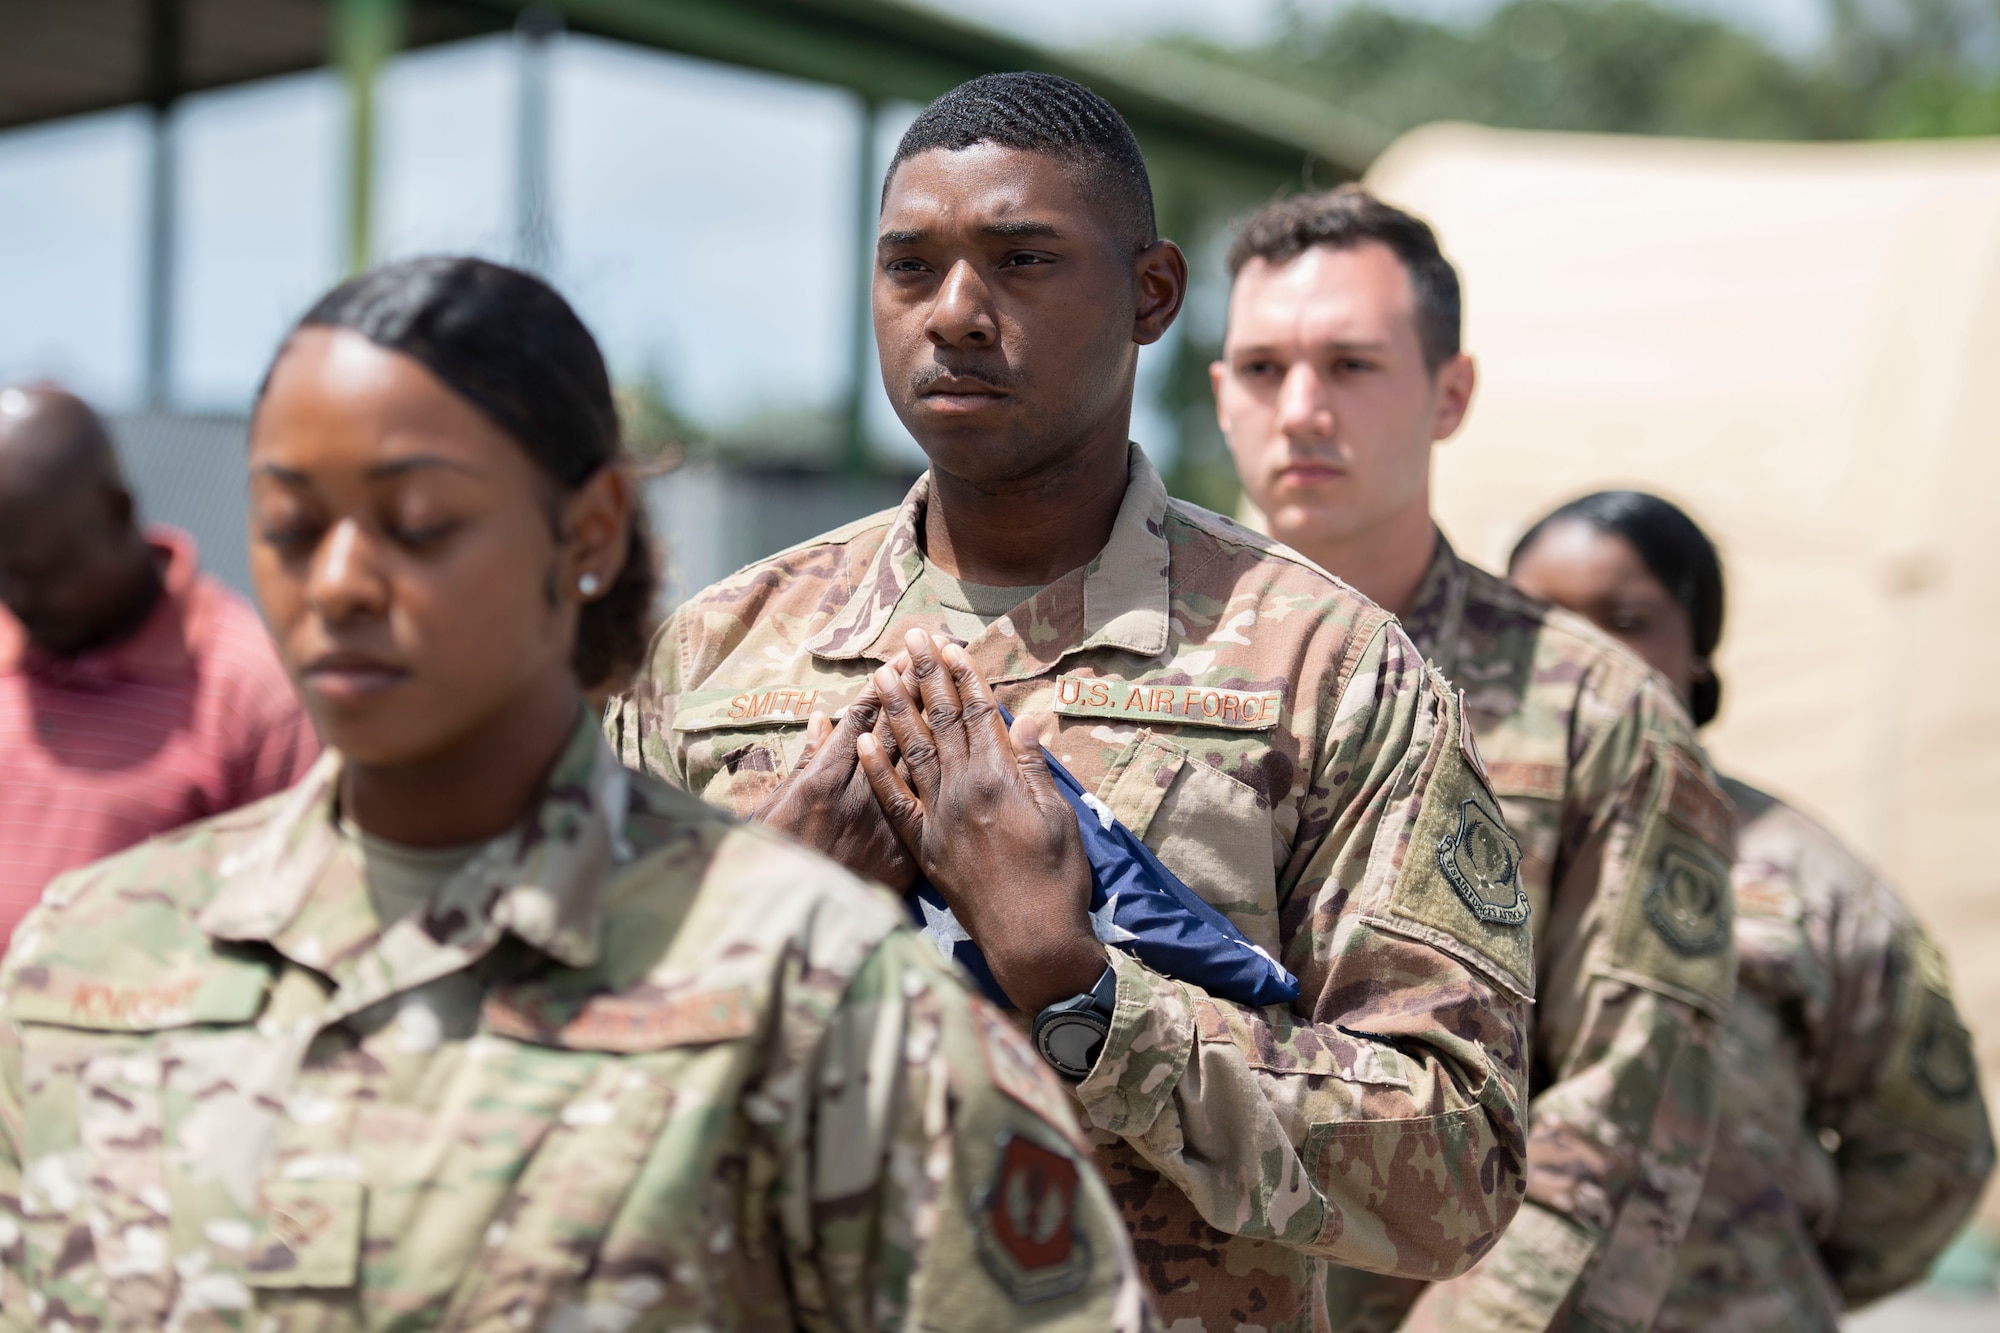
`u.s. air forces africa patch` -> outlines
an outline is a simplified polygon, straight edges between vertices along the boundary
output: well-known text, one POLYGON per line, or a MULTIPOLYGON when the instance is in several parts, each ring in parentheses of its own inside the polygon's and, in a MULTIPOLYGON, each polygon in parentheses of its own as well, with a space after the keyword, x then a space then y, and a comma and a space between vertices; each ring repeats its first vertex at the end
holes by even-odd
POLYGON ((1729 901, 1730 887, 1713 867, 1673 843, 1663 848, 1654 878, 1646 888, 1643 905, 1646 918, 1671 949, 1683 957, 1704 957, 1721 951, 1731 939, 1733 925, 1729 901))
POLYGON ((1468 909, 1481 921, 1494 924, 1519 925, 1527 920, 1530 910, 1528 897, 1519 879, 1520 848, 1513 836, 1474 799, 1461 802, 1456 830, 1439 840, 1438 857, 1440 868, 1468 909))
POLYGON ((1032 1304, 1075 1293, 1085 1285, 1091 1266, 1091 1243, 1075 1224, 1081 1175, 1074 1159, 1010 1131, 1000 1137, 998 1163, 991 1188, 975 1202, 975 1236, 980 1259, 1004 1291, 1019 1304, 1032 1304))

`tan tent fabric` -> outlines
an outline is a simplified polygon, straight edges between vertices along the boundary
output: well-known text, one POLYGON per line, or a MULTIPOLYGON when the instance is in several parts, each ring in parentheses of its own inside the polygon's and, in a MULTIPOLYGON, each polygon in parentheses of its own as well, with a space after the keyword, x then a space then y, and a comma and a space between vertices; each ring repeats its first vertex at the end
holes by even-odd
MULTIPOLYGON (((1655 490, 1688 507, 1723 547, 1731 601, 1722 655, 1723 714, 1706 735, 1720 767, 1789 797, 1833 826, 1893 877, 1945 950, 1980 1047, 1992 1106, 2000 1107, 2000 539, 2000 140, 1916 145, 1746 145, 1522 133, 1436 125, 1400 139, 1368 174, 1379 194, 1431 220, 1467 282, 1467 346, 1480 360, 1481 386, 1465 430, 1438 454, 1437 512, 1460 549, 1497 569, 1526 524, 1561 500, 1613 485, 1655 490)), ((1985 1214, 2000 1227, 2000 1192, 1985 1214)))

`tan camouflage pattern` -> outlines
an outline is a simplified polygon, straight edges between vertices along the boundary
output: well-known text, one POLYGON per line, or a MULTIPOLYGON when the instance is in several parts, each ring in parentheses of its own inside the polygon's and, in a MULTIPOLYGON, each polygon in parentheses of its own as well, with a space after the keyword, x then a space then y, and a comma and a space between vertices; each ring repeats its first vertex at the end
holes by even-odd
MULTIPOLYGON (((1533 966, 1526 927, 1486 924, 1452 893, 1439 866, 1436 833, 1468 806, 1499 817, 1462 740, 1458 702, 1385 613, 1311 564, 1231 521, 1168 498, 1156 471, 1135 446, 1129 488, 1105 550, 975 636, 966 651, 1006 708, 1043 724, 1047 747, 1185 882, 1301 977, 1296 1007, 1249 1010, 1152 972, 1113 949, 1118 1001, 1106 1049, 1075 1095, 1165 1323, 1181 1332, 1322 1329, 1326 1259, 1428 1278, 1460 1273, 1495 1241, 1520 1199, 1526 1019, 1533 966)), ((624 758, 737 812, 760 803, 796 759, 809 708, 835 712, 914 627, 937 633, 946 621, 926 592, 919 539, 929 483, 921 479, 904 504, 753 565, 684 604, 657 635, 644 681, 607 718, 624 758)))
POLYGON ((330 754, 293 792, 163 838, 54 882, 0 970, 0 1327, 47 1330, 583 1330, 748 1329, 1133 1330, 1153 1326, 1110 1196, 1091 1171, 1062 1085, 901 923, 900 904, 826 861, 623 768, 585 718, 531 820, 488 846, 417 915, 381 928, 332 817, 340 759, 330 754), (1012 1299, 974 1252, 1004 1134, 1084 1171, 1070 1194, 996 1201, 1054 1236, 1069 1217, 1077 1291, 1025 1304, 1012 1299))
POLYGON ((1737 814, 1737 859, 1733 872, 1740 979, 1724 1040, 1721 1128, 1703 1192, 1655 1328, 1672 1333, 1835 1333, 1840 1313, 1920 1279, 1973 1207, 1994 1162, 1994 1146, 1968 1038, 1952 1001, 1941 958, 1890 887, 1824 829, 1772 796, 1739 782, 1724 782, 1737 814))
POLYGON ((1459 559, 1442 535, 1406 626, 1417 645, 1464 695, 1466 714, 1511 831, 1522 844, 1537 966, 1527 1204, 1494 1253, 1464 1279, 1428 1289, 1345 1271, 1329 1278, 1336 1329, 1528 1330, 1556 1325, 1637 1333, 1652 1323, 1701 1186, 1717 1118, 1719 1029, 1734 983, 1728 908, 1728 812, 1680 705, 1638 659, 1577 617, 1538 601, 1459 559), (1676 884, 1699 884, 1710 910, 1697 922, 1662 915, 1676 884))

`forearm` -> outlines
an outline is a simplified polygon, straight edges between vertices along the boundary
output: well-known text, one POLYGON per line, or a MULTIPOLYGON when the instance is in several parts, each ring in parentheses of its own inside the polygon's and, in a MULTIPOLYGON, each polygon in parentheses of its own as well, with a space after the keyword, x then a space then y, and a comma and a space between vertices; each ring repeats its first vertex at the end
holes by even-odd
MULTIPOLYGON (((1429 1278, 1447 1277, 1469 1266, 1505 1227, 1522 1197, 1523 1147, 1514 1091, 1488 1068, 1480 1042, 1466 1042, 1438 1027, 1432 1044, 1409 1032, 1369 1035, 1344 1023, 1311 1024, 1281 1010, 1248 1010, 1161 976, 1118 954, 1119 994, 1112 1029, 1095 1071, 1076 1090, 1088 1120, 1120 1137, 1186 1194, 1207 1223, 1230 1234, 1269 1241, 1354 1266, 1429 1278)), ((1483 1015, 1502 1028, 1514 1010, 1461 978, 1456 993, 1441 985, 1423 992, 1457 1015, 1483 1015)), ((1504 1049, 1508 1035, 1494 1030, 1488 1039, 1504 1049)))
MULTIPOLYGON (((1899 984, 1883 987, 1884 1003, 1856 1006, 1862 1014, 1840 1037, 1817 1093, 1840 1140, 1835 1156, 1840 1182, 1840 1205, 1832 1226, 1820 1237, 1821 1253, 1849 1306, 1865 1303, 1919 1279, 1972 1210, 1994 1165, 1994 1143, 1969 1037, 1954 1004, 1942 957, 1896 907, 1892 916, 1905 921, 1901 939, 1874 952, 1897 963, 1880 969, 1900 978, 1899 984), (1865 1089, 1865 1095, 1840 1096, 1842 1082, 1865 1089), (1873 1072, 1865 1082, 1851 1071, 1863 1067, 1873 1072)), ((1850 964, 1842 968, 1844 981, 1860 970, 1850 964)))
POLYGON ((1513 1327, 1511 1318, 1549 1326, 1567 1305, 1587 1327, 1636 1332, 1649 1327, 1671 1282, 1676 1254, 1701 1192, 1717 1119, 1716 1032, 1714 1021, 1689 1006, 1622 983, 1599 979, 1590 986, 1589 1018, 1558 1080, 1537 1094, 1529 1109, 1527 1208, 1490 1256, 1460 1280, 1424 1295, 1410 1329, 1513 1327))
POLYGON ((1511 860, 1496 858, 1503 875, 1476 883, 1442 852, 1472 831, 1497 849, 1509 842, 1483 782, 1468 765, 1456 698, 1393 625, 1374 638, 1342 694, 1298 827, 1310 831, 1293 850, 1286 959, 1305 992, 1295 1010, 1247 1010, 1118 958, 1118 1005, 1103 1054, 1077 1092, 1090 1122, 1118 1136, 1183 1191, 1211 1227, 1365 1268, 1434 1279, 1459 1273, 1490 1247, 1518 1206, 1523 1187, 1527 996, 1533 974, 1526 924, 1510 909, 1519 887, 1511 860))

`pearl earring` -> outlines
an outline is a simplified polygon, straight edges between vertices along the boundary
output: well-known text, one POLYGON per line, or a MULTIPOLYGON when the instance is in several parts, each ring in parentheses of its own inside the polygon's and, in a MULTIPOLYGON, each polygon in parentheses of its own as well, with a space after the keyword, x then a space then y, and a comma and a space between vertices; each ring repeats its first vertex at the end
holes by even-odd
POLYGON ((594 573, 585 572, 577 579, 577 586, 579 593, 585 597, 593 597, 598 594, 602 586, 599 577, 594 573))

